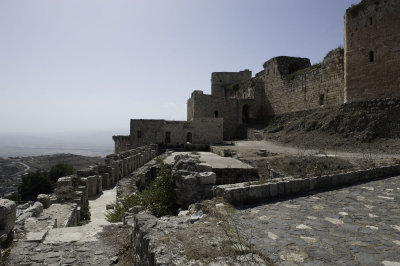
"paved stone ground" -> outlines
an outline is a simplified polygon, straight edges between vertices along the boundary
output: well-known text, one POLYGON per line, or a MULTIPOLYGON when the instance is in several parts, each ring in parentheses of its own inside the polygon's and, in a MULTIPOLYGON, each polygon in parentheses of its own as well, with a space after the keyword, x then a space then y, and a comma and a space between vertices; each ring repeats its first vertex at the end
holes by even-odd
POLYGON ((280 265, 394 265, 400 265, 400 176, 331 191, 313 194, 298 198, 257 206, 248 206, 236 212, 238 225, 257 248, 280 265))
POLYGON ((111 258, 115 256, 117 251, 111 245, 109 248, 105 248, 103 242, 99 241, 93 242, 81 242, 59 243, 48 244, 27 242, 23 242, 12 250, 11 258, 6 265, 111 265, 111 258))
POLYGON ((43 242, 29 242, 25 240, 24 234, 19 235, 19 240, 13 244, 7 265, 109 265, 113 263, 112 259, 117 255, 127 240, 123 236, 128 235, 123 227, 120 223, 112 225, 105 220, 106 204, 115 201, 116 193, 116 188, 102 192, 104 193, 96 199, 89 200, 89 204, 91 213, 91 221, 83 226, 50 229, 43 242))

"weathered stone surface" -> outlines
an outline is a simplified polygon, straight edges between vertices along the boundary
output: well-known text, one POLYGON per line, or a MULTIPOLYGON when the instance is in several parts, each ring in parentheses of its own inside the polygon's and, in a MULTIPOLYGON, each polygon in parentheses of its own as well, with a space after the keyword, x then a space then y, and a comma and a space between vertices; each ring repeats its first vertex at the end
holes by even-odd
POLYGON ((4 230, 5 234, 9 234, 13 229, 16 221, 16 206, 15 202, 5 199, 0 199, 0 230, 4 230))
POLYGON ((97 176, 89 176, 88 178, 87 176, 87 181, 88 197, 92 197, 96 195, 97 195, 98 180, 97 176))
POLYGON ((216 184, 216 174, 213 172, 201 172, 196 175, 198 182, 199 180, 200 185, 207 185, 216 184))
POLYGON ((33 232, 28 232, 26 236, 26 240, 24 241, 31 242, 42 242, 44 239, 48 231, 49 230, 43 230, 45 231, 33 232))
POLYGON ((34 205, 29 208, 25 210, 25 213, 31 213, 32 215, 32 217, 38 217, 43 211, 43 204, 40 202, 35 202, 34 205))
POLYGON ((37 201, 43 204, 43 208, 47 209, 51 205, 50 196, 45 194, 39 194, 37 198, 37 201))
POLYGON ((56 185, 58 187, 65 187, 72 186, 72 181, 71 177, 62 177, 58 179, 56 185))

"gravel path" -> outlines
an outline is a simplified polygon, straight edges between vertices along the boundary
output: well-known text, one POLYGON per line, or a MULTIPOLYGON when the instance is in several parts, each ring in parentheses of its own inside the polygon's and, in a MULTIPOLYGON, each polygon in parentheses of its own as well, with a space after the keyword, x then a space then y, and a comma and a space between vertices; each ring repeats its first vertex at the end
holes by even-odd
POLYGON ((364 159, 367 157, 371 157, 374 159, 388 159, 395 158, 400 159, 400 154, 377 154, 375 153, 371 154, 361 153, 357 153, 338 151, 326 150, 328 151, 323 151, 316 149, 304 149, 296 147, 287 146, 276 142, 268 141, 262 140, 264 141, 235 141, 235 146, 228 146, 227 148, 235 150, 248 151, 260 150, 263 149, 269 152, 282 154, 297 155, 301 154, 308 155, 316 155, 337 157, 344 158, 353 158, 364 159))
POLYGON ((235 215, 239 226, 252 240, 256 247, 280 265, 377 265, 396 266, 400 265, 400 176, 368 183, 279 202, 241 209, 235 215))

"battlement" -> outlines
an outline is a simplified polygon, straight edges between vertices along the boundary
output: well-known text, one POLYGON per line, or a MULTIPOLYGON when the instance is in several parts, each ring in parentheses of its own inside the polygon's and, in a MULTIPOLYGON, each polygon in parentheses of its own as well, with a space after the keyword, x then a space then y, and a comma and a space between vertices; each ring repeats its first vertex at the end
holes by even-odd
POLYGON ((269 60, 263 64, 264 69, 266 75, 287 75, 293 73, 311 66, 310 60, 308 58, 304 58, 284 56, 278 56, 280 57, 275 57, 269 60))
POLYGON ((225 97, 225 90, 227 87, 232 85, 245 83, 251 80, 252 76, 252 72, 247 69, 239 72, 213 72, 211 76, 211 95, 215 97, 225 97))

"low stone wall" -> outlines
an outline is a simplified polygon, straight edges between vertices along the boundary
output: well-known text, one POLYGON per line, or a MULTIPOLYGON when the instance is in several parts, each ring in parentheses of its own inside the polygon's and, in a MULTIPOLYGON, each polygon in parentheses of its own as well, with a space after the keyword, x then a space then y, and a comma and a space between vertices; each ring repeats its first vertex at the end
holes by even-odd
POLYGON ((81 221, 80 216, 81 208, 77 205, 79 204, 74 204, 73 208, 71 210, 70 214, 68 218, 63 226, 64 227, 70 227, 77 226, 80 221, 81 221))
POLYGON ((121 179, 125 177, 129 177, 132 172, 141 167, 149 161, 156 157, 158 154, 158 147, 155 143, 151 145, 145 146, 126 151, 116 154, 111 154, 106 157, 105 162, 105 166, 98 167, 98 174, 102 176, 102 185, 103 189, 113 186, 121 179))
POLYGON ((156 159, 153 159, 141 167, 132 172, 129 178, 124 178, 118 181, 117 186, 116 184, 117 190, 117 201, 121 201, 122 199, 127 197, 133 193, 139 192, 143 190, 156 178, 158 170, 158 165, 156 159))
POLYGON ((236 204, 244 204, 261 202, 281 196, 286 196, 318 190, 330 189, 332 188, 354 184, 360 182, 366 182, 370 180, 384 178, 394 176, 400 174, 400 165, 396 165, 390 166, 338 174, 321 176, 302 179, 295 179, 290 177, 273 179, 273 182, 263 183, 263 184, 252 182, 215 186, 213 189, 213 195, 216 196, 223 197, 229 202, 236 204))

